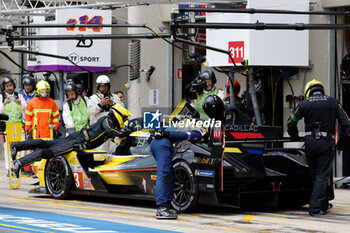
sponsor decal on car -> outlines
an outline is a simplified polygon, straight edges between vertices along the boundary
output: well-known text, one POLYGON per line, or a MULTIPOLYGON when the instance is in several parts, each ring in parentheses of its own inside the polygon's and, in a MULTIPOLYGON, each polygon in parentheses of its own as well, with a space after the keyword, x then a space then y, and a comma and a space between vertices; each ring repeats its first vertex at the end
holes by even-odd
POLYGON ((157 179, 157 175, 151 175, 150 178, 151 176, 151 180, 156 180, 157 179))
POLYGON ((216 159, 214 158, 205 157, 195 156, 195 161, 200 164, 214 165, 213 164, 215 163, 216 159))
POLYGON ((89 178, 83 178, 83 189, 85 189, 90 190, 91 188, 91 179, 89 178))
POLYGON ((198 176, 210 177, 214 177, 214 171, 204 170, 195 170, 195 175, 198 176))

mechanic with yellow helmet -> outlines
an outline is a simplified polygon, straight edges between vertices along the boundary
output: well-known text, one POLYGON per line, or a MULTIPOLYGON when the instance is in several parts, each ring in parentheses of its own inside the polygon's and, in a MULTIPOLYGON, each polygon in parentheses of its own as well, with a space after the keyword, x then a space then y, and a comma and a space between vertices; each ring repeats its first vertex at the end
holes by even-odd
POLYGON ((67 137, 54 140, 46 141, 41 139, 14 143, 11 144, 11 154, 14 162, 13 165, 13 170, 16 177, 20 176, 19 175, 20 168, 27 164, 31 163, 42 158, 47 159, 70 152, 77 147, 80 149, 92 149, 98 147, 110 138, 127 136, 132 132, 124 124, 128 116, 132 116, 132 114, 120 104, 115 104, 110 110, 107 116, 102 117, 88 129, 83 129, 78 132, 73 133, 67 137), (19 151, 29 149, 38 149, 24 157, 14 160, 18 150, 19 151))
POLYGON ((50 91, 50 86, 48 82, 42 80, 37 83, 36 88, 37 92, 37 96, 30 100, 27 105, 26 109, 25 120, 25 130, 27 135, 32 135, 33 139, 39 139, 50 140, 54 139, 54 131, 58 131, 59 125, 59 110, 54 100, 49 97, 50 91), (49 125, 54 125, 53 130, 49 125))
POLYGON ((347 135, 350 133, 350 120, 346 113, 340 104, 339 101, 329 96, 325 95, 324 86, 320 81, 314 79, 306 84, 304 93, 305 99, 299 103, 296 109, 289 118, 287 123, 288 129, 288 134, 293 138, 298 138, 298 129, 297 127, 298 121, 304 118, 305 126, 305 151, 306 157, 311 173, 313 181, 313 190, 310 197, 309 206, 309 214, 310 216, 327 214, 332 206, 328 201, 334 198, 334 193, 331 198, 327 193, 328 185, 328 181, 331 175, 333 158, 335 127, 337 118, 340 124, 342 132, 347 135))

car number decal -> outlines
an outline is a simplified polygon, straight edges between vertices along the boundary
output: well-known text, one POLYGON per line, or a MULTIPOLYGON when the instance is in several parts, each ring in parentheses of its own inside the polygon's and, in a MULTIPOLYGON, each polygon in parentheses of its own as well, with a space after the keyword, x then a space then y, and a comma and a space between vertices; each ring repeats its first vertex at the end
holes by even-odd
POLYGON ((73 172, 74 181, 77 188, 82 189, 84 189, 83 182, 83 176, 82 172, 73 172))

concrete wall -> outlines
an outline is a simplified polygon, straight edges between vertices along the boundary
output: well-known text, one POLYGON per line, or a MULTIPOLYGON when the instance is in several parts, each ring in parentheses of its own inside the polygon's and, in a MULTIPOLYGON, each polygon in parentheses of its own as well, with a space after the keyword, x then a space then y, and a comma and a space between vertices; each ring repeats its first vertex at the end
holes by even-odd
MULTIPOLYGON (((324 84, 326 94, 330 95, 334 95, 334 86, 330 79, 331 71, 331 57, 334 52, 331 48, 331 30, 309 30, 309 50, 310 68, 300 68, 298 74, 290 81, 293 88, 296 96, 304 95, 304 88, 307 82, 308 82, 315 78, 320 81, 324 84)), ((310 24, 327 24, 331 23, 331 16, 310 15, 310 24)), ((284 102, 284 128, 286 129, 287 120, 291 112, 289 108, 289 104, 286 102, 284 102)), ((291 92, 288 84, 285 80, 284 87, 284 95, 291 94, 291 92)), ((315 4, 313 10, 316 11, 322 11, 323 9, 320 3, 322 1, 317 1, 317 4, 315 4)), ((303 121, 299 121, 299 132, 304 132, 304 126, 303 121)))
MULTIPOLYGON (((140 68, 147 70, 152 65, 156 68, 150 80, 146 81, 144 72, 141 73, 141 77, 137 80, 133 81, 129 81, 129 88, 127 93, 129 97, 128 101, 129 109, 135 116, 141 116, 142 108, 152 107, 157 108, 168 108, 172 102, 170 93, 172 89, 172 65, 171 67, 172 50, 170 45, 161 39, 146 40, 144 38, 141 42, 141 55, 140 68), (149 106, 149 89, 159 89, 159 106, 149 106)), ((159 27, 168 27, 168 22, 163 22, 164 18, 163 15, 169 15, 171 7, 164 9, 157 5, 153 5, 147 6, 132 7, 128 8, 129 23, 134 24, 140 24, 145 23, 157 32, 159 27), (162 11, 167 11, 166 14, 162 11)), ((146 29, 138 28, 130 28, 128 33, 138 33, 145 32, 150 33, 146 29)), ((176 53, 176 56, 180 56, 182 53, 176 53)), ((177 62, 177 67, 180 65, 177 62)))

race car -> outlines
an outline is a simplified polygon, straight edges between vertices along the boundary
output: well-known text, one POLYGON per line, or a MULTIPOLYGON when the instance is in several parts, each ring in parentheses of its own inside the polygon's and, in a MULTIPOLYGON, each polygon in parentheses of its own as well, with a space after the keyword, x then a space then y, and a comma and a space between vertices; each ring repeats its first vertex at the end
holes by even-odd
MULTIPOLYGON (((192 210, 200 204, 211 205, 223 205, 239 208, 250 204, 276 207, 281 206, 298 207, 307 203, 311 190, 311 179, 309 175, 309 169, 303 151, 299 149, 281 148, 282 143, 291 139, 275 137, 281 134, 281 129, 277 127, 261 126, 236 126, 217 127, 212 129, 207 141, 193 144, 187 141, 179 144, 174 151, 173 161, 175 188, 173 203, 174 208, 182 212, 192 210)), ((67 198, 72 194, 85 194, 153 200, 155 192, 156 172, 156 162, 150 151, 150 142, 152 138, 150 130, 134 132, 111 153, 91 150, 73 151, 67 154, 43 161, 38 169, 39 183, 41 189, 51 194, 53 198, 62 199, 67 198)))
MULTIPOLYGON (((245 125, 234 125, 230 126, 212 126, 202 142, 192 143, 185 141, 177 145, 173 153, 174 191, 173 207, 182 212, 195 209, 199 204, 212 205, 223 205, 239 208, 247 205, 276 207, 281 206, 299 207, 307 203, 312 188, 308 165, 303 151, 298 148, 283 148, 283 143, 291 141, 291 138, 281 138, 282 132, 280 127, 245 125)), ((150 143, 153 137, 150 129, 144 129, 135 132, 120 142, 111 153, 94 150, 76 150, 41 162, 38 171, 40 190, 58 199, 68 198, 72 194, 85 194, 154 200, 157 167, 155 160, 150 150, 150 143)), ((198 116, 197 112, 183 100, 170 116, 169 121, 176 122, 198 116)))

